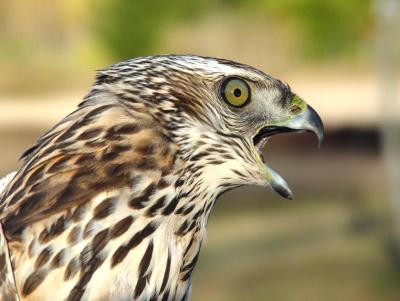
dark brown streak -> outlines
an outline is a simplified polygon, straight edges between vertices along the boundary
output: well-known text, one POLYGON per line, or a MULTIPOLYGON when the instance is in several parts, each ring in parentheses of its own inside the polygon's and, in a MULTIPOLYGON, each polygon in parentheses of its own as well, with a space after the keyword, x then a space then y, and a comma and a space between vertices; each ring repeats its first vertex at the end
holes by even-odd
POLYGON ((35 271, 27 277, 24 283, 22 290, 22 296, 26 296, 32 293, 44 280, 47 274, 44 270, 40 269, 35 271))
POLYGON ((52 269, 55 269, 61 267, 64 263, 65 249, 62 249, 54 256, 50 264, 52 269))
POLYGON ((112 239, 120 236, 127 231, 130 227, 133 221, 134 220, 132 216, 127 216, 118 222, 112 227, 110 235, 112 239))
POLYGON ((79 261, 77 257, 73 257, 69 262, 65 270, 64 276, 64 280, 67 281, 73 278, 79 270, 79 261))
POLYGON ((138 280, 134 291, 134 299, 138 298, 140 296, 144 289, 146 285, 147 279, 151 278, 151 273, 147 273, 148 268, 150 264, 153 252, 154 246, 152 241, 150 241, 148 246, 140 263, 138 272, 139 274, 138 280))
POLYGON ((82 273, 78 282, 71 291, 66 300, 69 301, 80 301, 86 289, 86 286, 94 274, 97 269, 101 266, 104 261, 105 260, 96 257, 91 260, 91 264, 89 268, 82 273))
POLYGON ((86 114, 85 118, 92 119, 92 117, 93 117, 101 113, 102 113, 107 110, 114 106, 115 105, 108 104, 110 105, 104 105, 99 107, 93 108, 95 109, 90 110, 88 114, 86 114))
POLYGON ((169 203, 164 209, 162 213, 165 216, 169 215, 174 211, 178 204, 179 200, 179 199, 180 198, 176 197, 169 202, 169 203))
POLYGON ((79 225, 75 225, 70 231, 67 237, 67 242, 71 245, 73 245, 78 242, 79 237, 81 232, 81 227, 79 225))
POLYGON ((181 268, 181 273, 184 273, 181 277, 182 282, 183 281, 187 281, 189 278, 191 274, 198 259, 199 253, 196 254, 196 255, 190 263, 186 265, 181 268))
POLYGON ((54 224, 53 223, 48 231, 46 227, 43 229, 39 236, 39 241, 42 243, 46 243, 63 233, 65 229, 65 218, 62 216, 57 219, 57 220, 54 224))
POLYGON ((35 262, 35 268, 36 270, 43 266, 44 265, 49 261, 52 254, 51 248, 47 247, 43 249, 38 256, 35 262))
POLYGON ((159 209, 163 207, 164 207, 165 203, 166 196, 164 195, 160 197, 151 207, 147 209, 146 214, 148 216, 154 216, 159 209))
POLYGON ((99 205, 98 204, 94 210, 93 214, 93 218, 96 220, 102 219, 110 215, 115 209, 115 203, 117 199, 114 197, 110 197, 103 200, 99 205))
POLYGON ((150 197, 154 192, 156 187, 154 183, 151 183, 150 185, 146 187, 147 188, 143 191, 143 195, 138 197, 132 198, 129 202, 129 206, 133 208, 134 209, 140 209, 144 208, 147 204, 150 198, 150 197))
POLYGON ((60 156, 60 158, 56 161, 48 168, 47 172, 50 173, 55 173, 66 167, 69 162, 71 158, 71 156, 67 156, 67 155, 65 156, 60 156))
POLYGON ((92 241, 92 256, 95 256, 107 245, 109 241, 108 237, 109 231, 109 229, 104 229, 95 235, 92 241))
POLYGON ((160 293, 161 293, 165 290, 168 280, 170 271, 171 259, 171 255, 168 249, 168 255, 166 267, 163 278, 162 284, 160 289, 160 293))
POLYGON ((88 129, 81 133, 77 138, 79 140, 89 140, 99 136, 103 129, 99 127, 94 128, 88 129))
POLYGON ((138 232, 130 239, 126 245, 123 245, 118 248, 113 255, 111 261, 111 267, 113 267, 121 262, 122 262, 129 252, 129 251, 139 245, 144 239, 150 235, 157 229, 158 225, 154 222, 150 222, 150 223, 146 225, 143 229, 138 232))

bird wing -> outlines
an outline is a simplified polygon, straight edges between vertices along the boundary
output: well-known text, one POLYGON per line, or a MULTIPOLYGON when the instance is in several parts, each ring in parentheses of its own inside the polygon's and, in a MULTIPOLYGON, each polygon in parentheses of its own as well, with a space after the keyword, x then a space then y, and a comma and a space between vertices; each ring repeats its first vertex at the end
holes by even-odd
MULTIPOLYGON (((0 224, 0 300, 5 300, 18 301, 19 299, 17 292, 16 286, 9 256, 9 252, 7 242, 3 230, 1 223, 0 224)), ((16 172, 13 172, 0 179, 0 195, 7 185, 12 179, 15 176, 16 172)))
POLYGON ((166 165, 171 164, 170 160, 160 158, 161 154, 168 158, 168 143, 166 136, 159 131, 147 114, 132 116, 121 105, 104 103, 81 108, 67 117, 46 134, 40 138, 37 144, 24 154, 24 164, 6 188, 0 202, 0 220, 8 237, 19 234, 28 225, 63 211, 71 209, 90 200, 103 191, 108 191, 128 186, 131 178, 131 171, 136 170, 138 174, 147 169, 162 170, 166 165))
MULTIPOLYGON (((9 251, 7 241, 5 236, 3 230, 2 224, 0 222, 0 300, 18 301, 19 297, 17 291, 13 272, 9 255, 9 251)), ((13 172, 0 179, 0 196, 15 175, 17 172, 13 172)))
POLYGON ((40 138, 35 146, 30 149, 23 155, 24 163, 22 167, 5 189, 0 204, 0 219, 7 235, 16 231, 23 226, 34 222, 61 211, 71 208, 91 199, 94 195, 111 188, 117 188, 124 183, 124 165, 116 165, 126 163, 126 157, 122 158, 121 146, 128 143, 116 126, 121 125, 122 121, 127 119, 124 113, 115 106, 107 105, 100 105, 81 108, 68 116, 47 133, 40 138), (119 120, 118 124, 112 120, 119 120))
POLYGON ((6 239, 3 230, 1 223, 0 224, 0 300, 9 301, 19 301, 19 299, 15 282, 14 274, 13 272, 9 255, 9 251, 6 239))

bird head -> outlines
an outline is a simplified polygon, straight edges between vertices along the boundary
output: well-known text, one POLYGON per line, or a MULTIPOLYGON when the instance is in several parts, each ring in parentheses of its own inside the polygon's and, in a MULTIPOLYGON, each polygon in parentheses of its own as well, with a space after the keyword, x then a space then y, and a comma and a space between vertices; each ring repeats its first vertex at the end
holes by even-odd
POLYGON ((210 189, 221 192, 231 188, 243 185, 255 185, 268 186, 285 198, 292 198, 292 194, 285 180, 267 165, 261 150, 270 136, 281 133, 310 131, 316 135, 320 144, 323 138, 324 130, 322 122, 315 110, 291 90, 288 85, 252 67, 227 60, 195 56, 164 55, 166 56, 145 57, 114 65, 98 74, 97 80, 98 84, 107 85, 107 89, 113 90, 123 99, 127 99, 131 102, 144 102, 149 112, 165 132, 178 147, 179 158, 185 167, 181 169, 188 175, 197 176, 201 174, 203 183, 210 189))

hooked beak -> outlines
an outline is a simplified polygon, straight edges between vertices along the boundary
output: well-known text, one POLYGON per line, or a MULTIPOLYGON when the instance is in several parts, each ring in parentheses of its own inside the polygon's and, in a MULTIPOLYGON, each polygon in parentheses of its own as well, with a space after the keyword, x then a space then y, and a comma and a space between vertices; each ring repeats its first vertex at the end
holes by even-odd
POLYGON ((302 99, 295 95, 292 100, 291 109, 292 114, 288 119, 268 124, 259 130, 253 138, 253 141, 257 151, 259 158, 262 163, 267 182, 272 189, 284 198, 293 199, 293 195, 286 181, 278 174, 265 164, 265 161, 262 154, 262 149, 269 137, 280 133, 297 132, 309 132, 313 133, 317 136, 319 146, 322 142, 324 137, 324 127, 321 118, 313 108, 305 103, 302 99))

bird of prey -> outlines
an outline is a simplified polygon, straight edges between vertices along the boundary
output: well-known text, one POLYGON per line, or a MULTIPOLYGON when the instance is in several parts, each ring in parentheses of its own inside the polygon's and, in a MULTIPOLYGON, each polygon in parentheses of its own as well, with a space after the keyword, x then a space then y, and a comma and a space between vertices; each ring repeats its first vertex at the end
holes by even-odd
POLYGON ((35 145, 22 154, 22 168, 3 181, 5 185, 0 196, 0 221, 2 229, 0 244, 0 299, 9 300, 188 300, 191 288, 191 275, 197 261, 209 214, 218 196, 227 190, 244 185, 257 185, 269 187, 284 197, 291 198, 292 194, 285 181, 264 162, 262 149, 269 136, 279 133, 309 131, 314 132, 320 141, 323 137, 323 125, 317 113, 290 89, 288 85, 252 67, 223 59, 184 55, 161 55, 138 58, 118 63, 98 72, 95 82, 90 91, 76 109, 38 139, 35 145))

